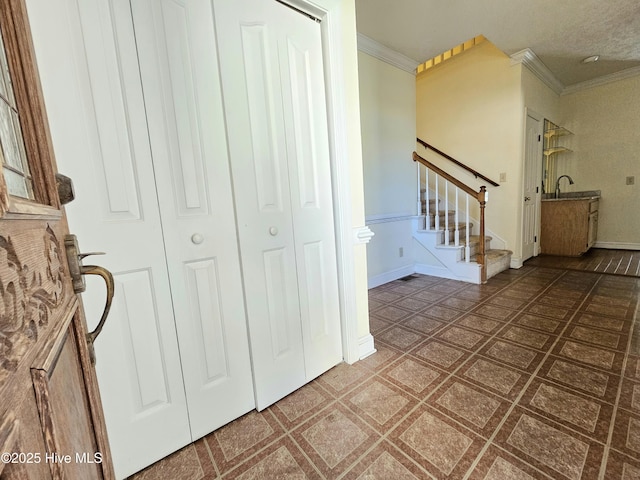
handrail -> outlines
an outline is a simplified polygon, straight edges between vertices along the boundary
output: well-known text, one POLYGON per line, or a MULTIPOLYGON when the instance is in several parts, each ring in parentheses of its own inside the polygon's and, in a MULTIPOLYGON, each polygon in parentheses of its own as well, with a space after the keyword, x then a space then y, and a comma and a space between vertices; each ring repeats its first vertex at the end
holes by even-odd
MULTIPOLYGON (((476 259, 481 268, 481 282, 485 283, 487 279, 487 268, 485 242, 486 235, 485 232, 485 210, 487 198, 486 186, 481 186, 478 192, 473 189, 438 167, 422 157, 413 151, 413 161, 420 163, 463 191, 478 201, 480 210, 479 241, 478 249, 479 249, 476 259)), ((427 206, 427 224, 429 223, 428 204, 427 206)), ((436 216, 436 229, 438 228, 437 220, 436 216)), ((436 196, 437 194, 437 182, 436 184, 436 196)), ((457 193, 456 195, 456 203, 457 201, 457 193)))
POLYGON ((479 202, 486 201, 485 197, 486 187, 482 186, 479 192, 468 186, 454 177, 414 152, 413 153, 413 160, 418 162, 424 165, 451 183, 455 185, 469 195, 477 199, 479 202))
POLYGON ((473 174, 476 178, 480 178, 486 181, 493 186, 499 186, 499 183, 492 180, 482 174, 471 168, 459 161, 442 151, 424 141, 419 138, 415 140, 426 148, 431 150, 454 163, 460 167, 473 174))

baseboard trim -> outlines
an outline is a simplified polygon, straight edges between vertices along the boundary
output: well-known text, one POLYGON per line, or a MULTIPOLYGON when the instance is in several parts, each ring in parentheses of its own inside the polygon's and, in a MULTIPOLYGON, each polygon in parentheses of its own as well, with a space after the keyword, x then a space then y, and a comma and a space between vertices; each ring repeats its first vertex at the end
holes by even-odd
POLYGON ((370 334, 359 338, 358 342, 359 354, 359 359, 361 360, 373 354, 377 351, 374 345, 374 337, 370 334))
POLYGON ((415 264, 415 273, 434 276, 436 277, 456 280, 460 280, 455 275, 446 268, 432 265, 420 264, 415 264))
POLYGON ((523 262, 521 257, 515 258, 512 255, 510 263, 510 268, 514 269, 518 269, 522 267, 523 266, 523 262))
POLYGON ((611 242, 610 242, 597 242, 594 244, 594 248, 612 249, 627 250, 640 250, 640 244, 636 243, 611 242))
POLYGON ((416 272, 413 264, 411 264, 406 266, 381 274, 369 278, 368 283, 368 288, 370 289, 412 274, 416 272))

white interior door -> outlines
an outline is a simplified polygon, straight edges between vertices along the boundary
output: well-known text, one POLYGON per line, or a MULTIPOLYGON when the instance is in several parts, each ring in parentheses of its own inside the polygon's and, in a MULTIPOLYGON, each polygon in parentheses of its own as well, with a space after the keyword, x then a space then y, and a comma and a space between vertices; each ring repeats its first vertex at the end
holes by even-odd
MULTIPOLYGON (((113 272, 116 284, 113 309, 96 346, 98 361, 96 365, 116 475, 123 478, 190 442, 191 438, 173 311, 158 202, 129 4, 128 0, 97 0, 89 2, 70 0, 28 0, 38 61, 59 169, 74 179, 77 201, 68 205, 70 229, 80 237, 83 251, 107 251, 100 263, 113 272)), ((105 291, 98 280, 83 293, 90 330, 100 317, 105 291)))
POLYGON ((163 228, 192 436, 194 440, 255 408, 252 377, 226 140, 211 5, 209 0, 132 0, 132 9, 163 228))
POLYGON ((335 241, 329 156, 321 29, 315 21, 275 1, 249 0, 238 2, 231 0, 214 0, 214 7, 237 215, 239 237, 253 360, 257 408, 264 408, 341 361, 340 316, 338 300, 335 241))
POLYGON ((523 194, 523 219, 522 242, 522 262, 537 254, 536 248, 537 246, 539 191, 540 180, 541 176, 542 144, 541 140, 542 126, 541 120, 529 112, 526 117, 525 134, 525 148, 523 194))

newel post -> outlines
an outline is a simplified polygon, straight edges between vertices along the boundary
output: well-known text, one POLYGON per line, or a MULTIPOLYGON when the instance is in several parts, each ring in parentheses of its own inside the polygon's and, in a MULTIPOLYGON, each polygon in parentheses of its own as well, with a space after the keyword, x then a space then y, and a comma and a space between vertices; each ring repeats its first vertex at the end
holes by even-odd
POLYGON ((487 279, 486 251, 485 244, 485 217, 486 195, 486 186, 481 186, 477 198, 479 202, 480 210, 480 217, 479 252, 477 261, 481 266, 481 282, 482 284, 486 283, 487 279))

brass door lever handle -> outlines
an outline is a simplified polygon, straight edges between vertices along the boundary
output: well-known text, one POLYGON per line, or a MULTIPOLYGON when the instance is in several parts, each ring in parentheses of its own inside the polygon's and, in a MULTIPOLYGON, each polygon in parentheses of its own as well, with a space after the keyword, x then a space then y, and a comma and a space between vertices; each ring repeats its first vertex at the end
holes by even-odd
POLYGON ((105 282, 107 290, 105 306, 101 318, 96 327, 92 332, 87 333, 87 341, 91 358, 92 364, 96 363, 95 350, 93 344, 96 339, 101 332, 110 310, 115 290, 115 286, 113 276, 110 271, 100 266, 88 265, 86 266, 82 266, 81 271, 82 275, 97 275, 103 278, 105 282))
POLYGON ((100 252, 88 253, 79 253, 76 235, 67 235, 65 238, 65 245, 70 273, 75 293, 83 293, 86 289, 86 283, 84 275, 98 275, 105 281, 106 289, 106 300, 104 309, 101 317, 95 329, 91 332, 87 333, 86 338, 92 365, 96 362, 94 343, 103 328, 109 313, 115 291, 115 286, 113 276, 106 268, 93 265, 83 265, 82 261, 86 256, 104 254, 100 252))

